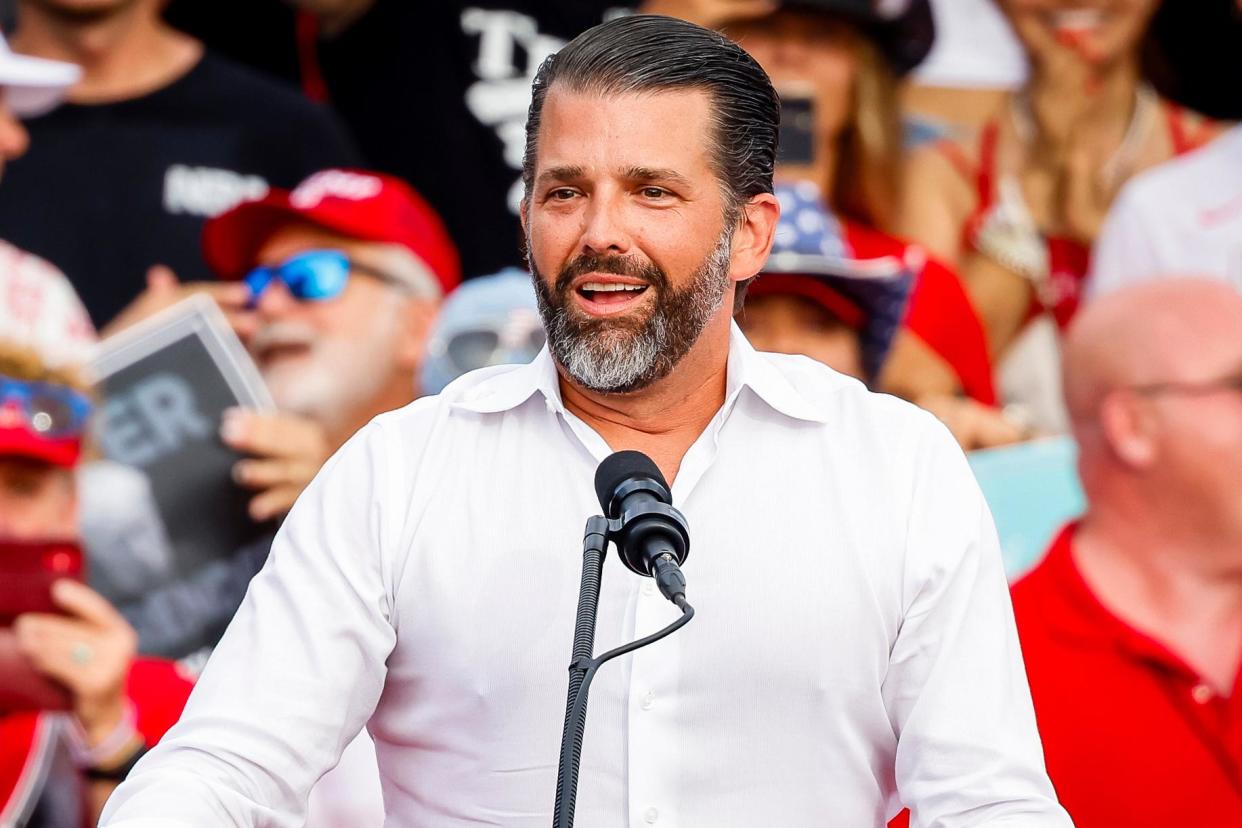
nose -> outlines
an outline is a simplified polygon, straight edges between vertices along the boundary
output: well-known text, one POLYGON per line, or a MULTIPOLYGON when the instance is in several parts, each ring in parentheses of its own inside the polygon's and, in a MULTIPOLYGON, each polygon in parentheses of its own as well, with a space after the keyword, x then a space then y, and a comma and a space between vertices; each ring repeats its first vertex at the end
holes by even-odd
POLYGON ((582 252, 600 255, 621 255, 630 251, 631 243, 629 234, 624 225, 624 213, 619 196, 613 196, 606 193, 596 193, 589 203, 583 214, 582 243, 582 252))
POLYGON ((255 308, 260 316, 268 318, 277 318, 285 316, 297 309, 300 305, 299 300, 291 294, 283 282, 278 279, 273 279, 259 297, 255 308))

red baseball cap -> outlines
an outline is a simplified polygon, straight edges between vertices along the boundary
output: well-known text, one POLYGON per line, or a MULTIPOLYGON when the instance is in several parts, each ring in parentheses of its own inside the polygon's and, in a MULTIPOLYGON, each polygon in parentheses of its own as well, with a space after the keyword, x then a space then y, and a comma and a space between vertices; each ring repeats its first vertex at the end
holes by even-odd
POLYGON ((0 407, 0 457, 21 457, 41 461, 55 466, 72 467, 78 462, 82 448, 82 436, 78 435, 56 439, 50 439, 36 433, 26 425, 13 403, 2 403, 0 407))
POLYGON ((291 191, 272 189, 261 199, 245 202, 205 223, 201 244, 207 264, 223 279, 240 279, 254 267, 256 253, 276 230, 291 222, 302 221, 360 240, 403 245, 425 263, 447 295, 461 280, 459 255, 438 214, 404 181, 388 175, 355 169, 328 169, 312 175, 291 191))

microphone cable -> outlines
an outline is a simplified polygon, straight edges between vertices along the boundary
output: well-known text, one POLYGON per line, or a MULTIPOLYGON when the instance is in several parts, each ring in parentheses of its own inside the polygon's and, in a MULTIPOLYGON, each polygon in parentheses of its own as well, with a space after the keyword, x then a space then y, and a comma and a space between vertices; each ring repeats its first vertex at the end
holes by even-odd
POLYGON ((561 791, 558 790, 556 828, 572 828, 577 785, 578 769, 584 736, 588 694, 592 680, 601 666, 611 660, 656 642, 670 635, 687 624, 693 618, 695 611, 683 594, 676 594, 672 601, 682 610, 682 615, 670 624, 656 632, 608 651, 597 657, 587 659, 579 658, 571 665, 571 669, 581 674, 581 681, 568 707, 566 715, 566 734, 569 738, 563 738, 561 758, 561 766, 570 770, 566 785, 570 794, 567 802, 561 803, 561 791))

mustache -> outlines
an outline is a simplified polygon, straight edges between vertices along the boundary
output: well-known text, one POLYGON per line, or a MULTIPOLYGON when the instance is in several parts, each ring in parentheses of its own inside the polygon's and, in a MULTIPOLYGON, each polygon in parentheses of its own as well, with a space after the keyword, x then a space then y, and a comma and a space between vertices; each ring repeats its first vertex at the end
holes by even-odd
POLYGON ((278 321, 260 327, 250 338, 250 349, 252 353, 260 353, 265 350, 273 347, 292 346, 313 346, 318 339, 318 334, 311 326, 301 323, 285 321, 278 321))
POLYGON ((642 279, 660 292, 668 291, 669 283, 667 276, 663 270, 649 261, 645 261, 633 256, 619 255, 604 255, 589 253, 580 255, 565 265, 558 275, 555 286, 556 292, 563 295, 569 291, 574 280, 582 275, 593 273, 627 276, 642 279))

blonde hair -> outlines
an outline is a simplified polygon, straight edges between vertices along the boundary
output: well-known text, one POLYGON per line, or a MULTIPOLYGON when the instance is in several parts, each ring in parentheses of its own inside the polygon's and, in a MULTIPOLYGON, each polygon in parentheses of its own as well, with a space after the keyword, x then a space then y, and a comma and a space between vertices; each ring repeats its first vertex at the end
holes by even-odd
POLYGON ((836 167, 831 201, 834 209, 843 216, 883 230, 889 230, 894 222, 900 191, 900 168, 903 134, 895 75, 876 45, 861 31, 852 39, 857 68, 852 96, 850 119, 837 140, 836 167))
POLYGON ((50 368, 35 350, 4 340, 0 340, 0 374, 18 380, 32 382, 43 382, 66 386, 85 394, 90 395, 92 388, 83 370, 75 368, 50 368))

